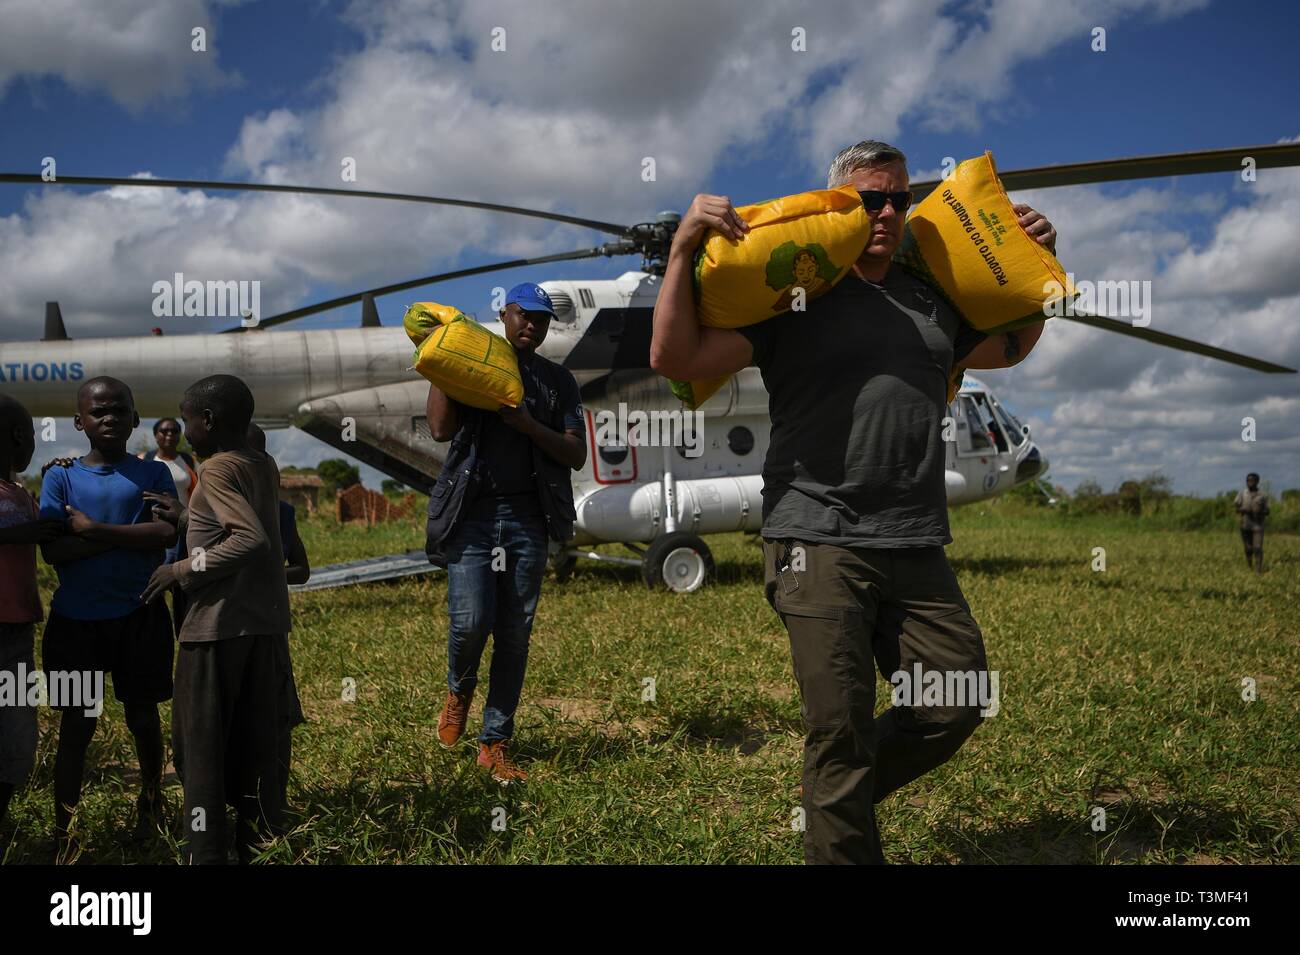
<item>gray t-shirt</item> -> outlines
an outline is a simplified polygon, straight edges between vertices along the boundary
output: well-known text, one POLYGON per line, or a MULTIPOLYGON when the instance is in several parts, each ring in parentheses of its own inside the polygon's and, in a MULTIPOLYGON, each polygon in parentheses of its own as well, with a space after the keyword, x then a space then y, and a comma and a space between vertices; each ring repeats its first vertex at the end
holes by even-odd
POLYGON ((987 336, 966 324, 931 288, 895 266, 880 285, 863 281, 852 273, 826 294, 808 303, 806 312, 791 312, 740 330, 753 344, 754 358, 770 396, 771 439, 763 471, 763 538, 789 538, 847 546, 882 547, 941 546, 951 542, 947 513, 942 419, 947 413, 946 388, 954 360, 964 357, 987 336))

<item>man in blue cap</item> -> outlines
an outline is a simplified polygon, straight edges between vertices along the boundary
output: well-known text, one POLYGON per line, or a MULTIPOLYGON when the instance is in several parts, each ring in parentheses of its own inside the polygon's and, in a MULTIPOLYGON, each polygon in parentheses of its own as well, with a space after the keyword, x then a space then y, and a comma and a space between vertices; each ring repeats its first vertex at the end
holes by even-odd
POLYGON ((452 441, 440 475, 431 494, 426 548, 432 561, 446 566, 448 575, 448 693, 438 725, 439 742, 448 749, 462 738, 477 681, 479 662, 490 632, 494 641, 478 760, 502 785, 524 780, 527 774, 510 760, 508 750, 525 675, 530 634, 545 568, 549 538, 563 543, 572 536, 575 515, 569 471, 582 469, 586 462, 585 428, 578 384, 568 370, 536 353, 556 312, 547 293, 538 285, 523 282, 510 290, 500 316, 507 338, 516 351, 525 399, 517 408, 502 406, 495 414, 461 404, 431 384, 425 412, 435 441, 452 441))

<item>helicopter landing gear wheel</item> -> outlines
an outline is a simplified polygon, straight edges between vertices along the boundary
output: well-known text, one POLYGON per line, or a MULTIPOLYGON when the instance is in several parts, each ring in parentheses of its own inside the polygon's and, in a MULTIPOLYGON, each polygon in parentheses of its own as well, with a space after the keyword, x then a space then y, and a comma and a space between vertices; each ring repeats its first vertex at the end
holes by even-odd
POLYGON ((689 593, 697 590, 714 577, 715 567, 711 552, 705 543, 697 536, 683 532, 675 532, 655 539, 646 550, 642 565, 642 576, 647 586, 652 589, 662 586, 673 592, 689 593))

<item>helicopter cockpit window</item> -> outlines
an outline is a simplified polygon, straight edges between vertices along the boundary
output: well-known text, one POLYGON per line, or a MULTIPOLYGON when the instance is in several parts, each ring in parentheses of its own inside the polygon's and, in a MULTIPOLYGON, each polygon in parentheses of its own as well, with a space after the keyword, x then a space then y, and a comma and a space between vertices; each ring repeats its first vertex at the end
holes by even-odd
POLYGON ((979 416, 982 422, 984 431, 996 442, 997 450, 1003 453, 1007 452, 1009 448, 1004 431, 1004 426, 997 421, 991 406, 991 402, 987 401, 985 394, 976 392, 973 397, 978 409, 979 416))
POLYGON ((1012 415, 999 403, 991 402, 998 419, 1001 423, 1007 438, 1012 445, 1019 446, 1024 439, 1023 428, 1016 418, 1012 415))
POLYGON ((959 398, 962 416, 958 423, 958 432, 959 450, 965 452, 983 452, 992 449, 992 443, 973 398, 968 395, 963 395, 959 398))

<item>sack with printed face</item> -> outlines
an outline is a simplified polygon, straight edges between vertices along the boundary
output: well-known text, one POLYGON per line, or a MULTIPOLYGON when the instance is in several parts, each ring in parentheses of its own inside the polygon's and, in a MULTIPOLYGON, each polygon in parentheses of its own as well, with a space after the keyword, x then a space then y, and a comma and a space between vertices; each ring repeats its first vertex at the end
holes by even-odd
MULTIPOLYGON (((741 240, 733 240, 711 229, 695 255, 694 282, 698 321, 706 327, 737 328, 752 325, 792 310, 802 310, 807 302, 827 292, 843 278, 866 246, 873 222, 855 188, 849 185, 835 189, 812 191, 736 208, 736 213, 752 227, 741 240)), ((694 410, 727 382, 729 375, 705 381, 671 381, 673 393, 694 410)))
POLYGON ((514 349, 506 339, 494 333, 453 307, 432 303, 418 303, 407 308, 403 323, 408 336, 417 347, 414 363, 415 370, 458 402, 477 408, 494 411, 503 405, 516 407, 523 401, 523 386, 514 349))
POLYGON ((812 191, 736 208, 736 213, 750 225, 750 231, 737 241, 710 229, 695 256, 694 279, 698 320, 703 326, 737 328, 757 323, 783 313, 827 292, 844 277, 867 244, 873 221, 855 188, 847 185, 837 189, 812 191))
POLYGON ((1076 295, 1071 282, 1054 254, 1025 232, 997 175, 991 152, 959 164, 954 172, 917 205, 909 217, 894 262, 937 290, 971 326, 994 335, 1045 319, 1045 305, 1076 295))

